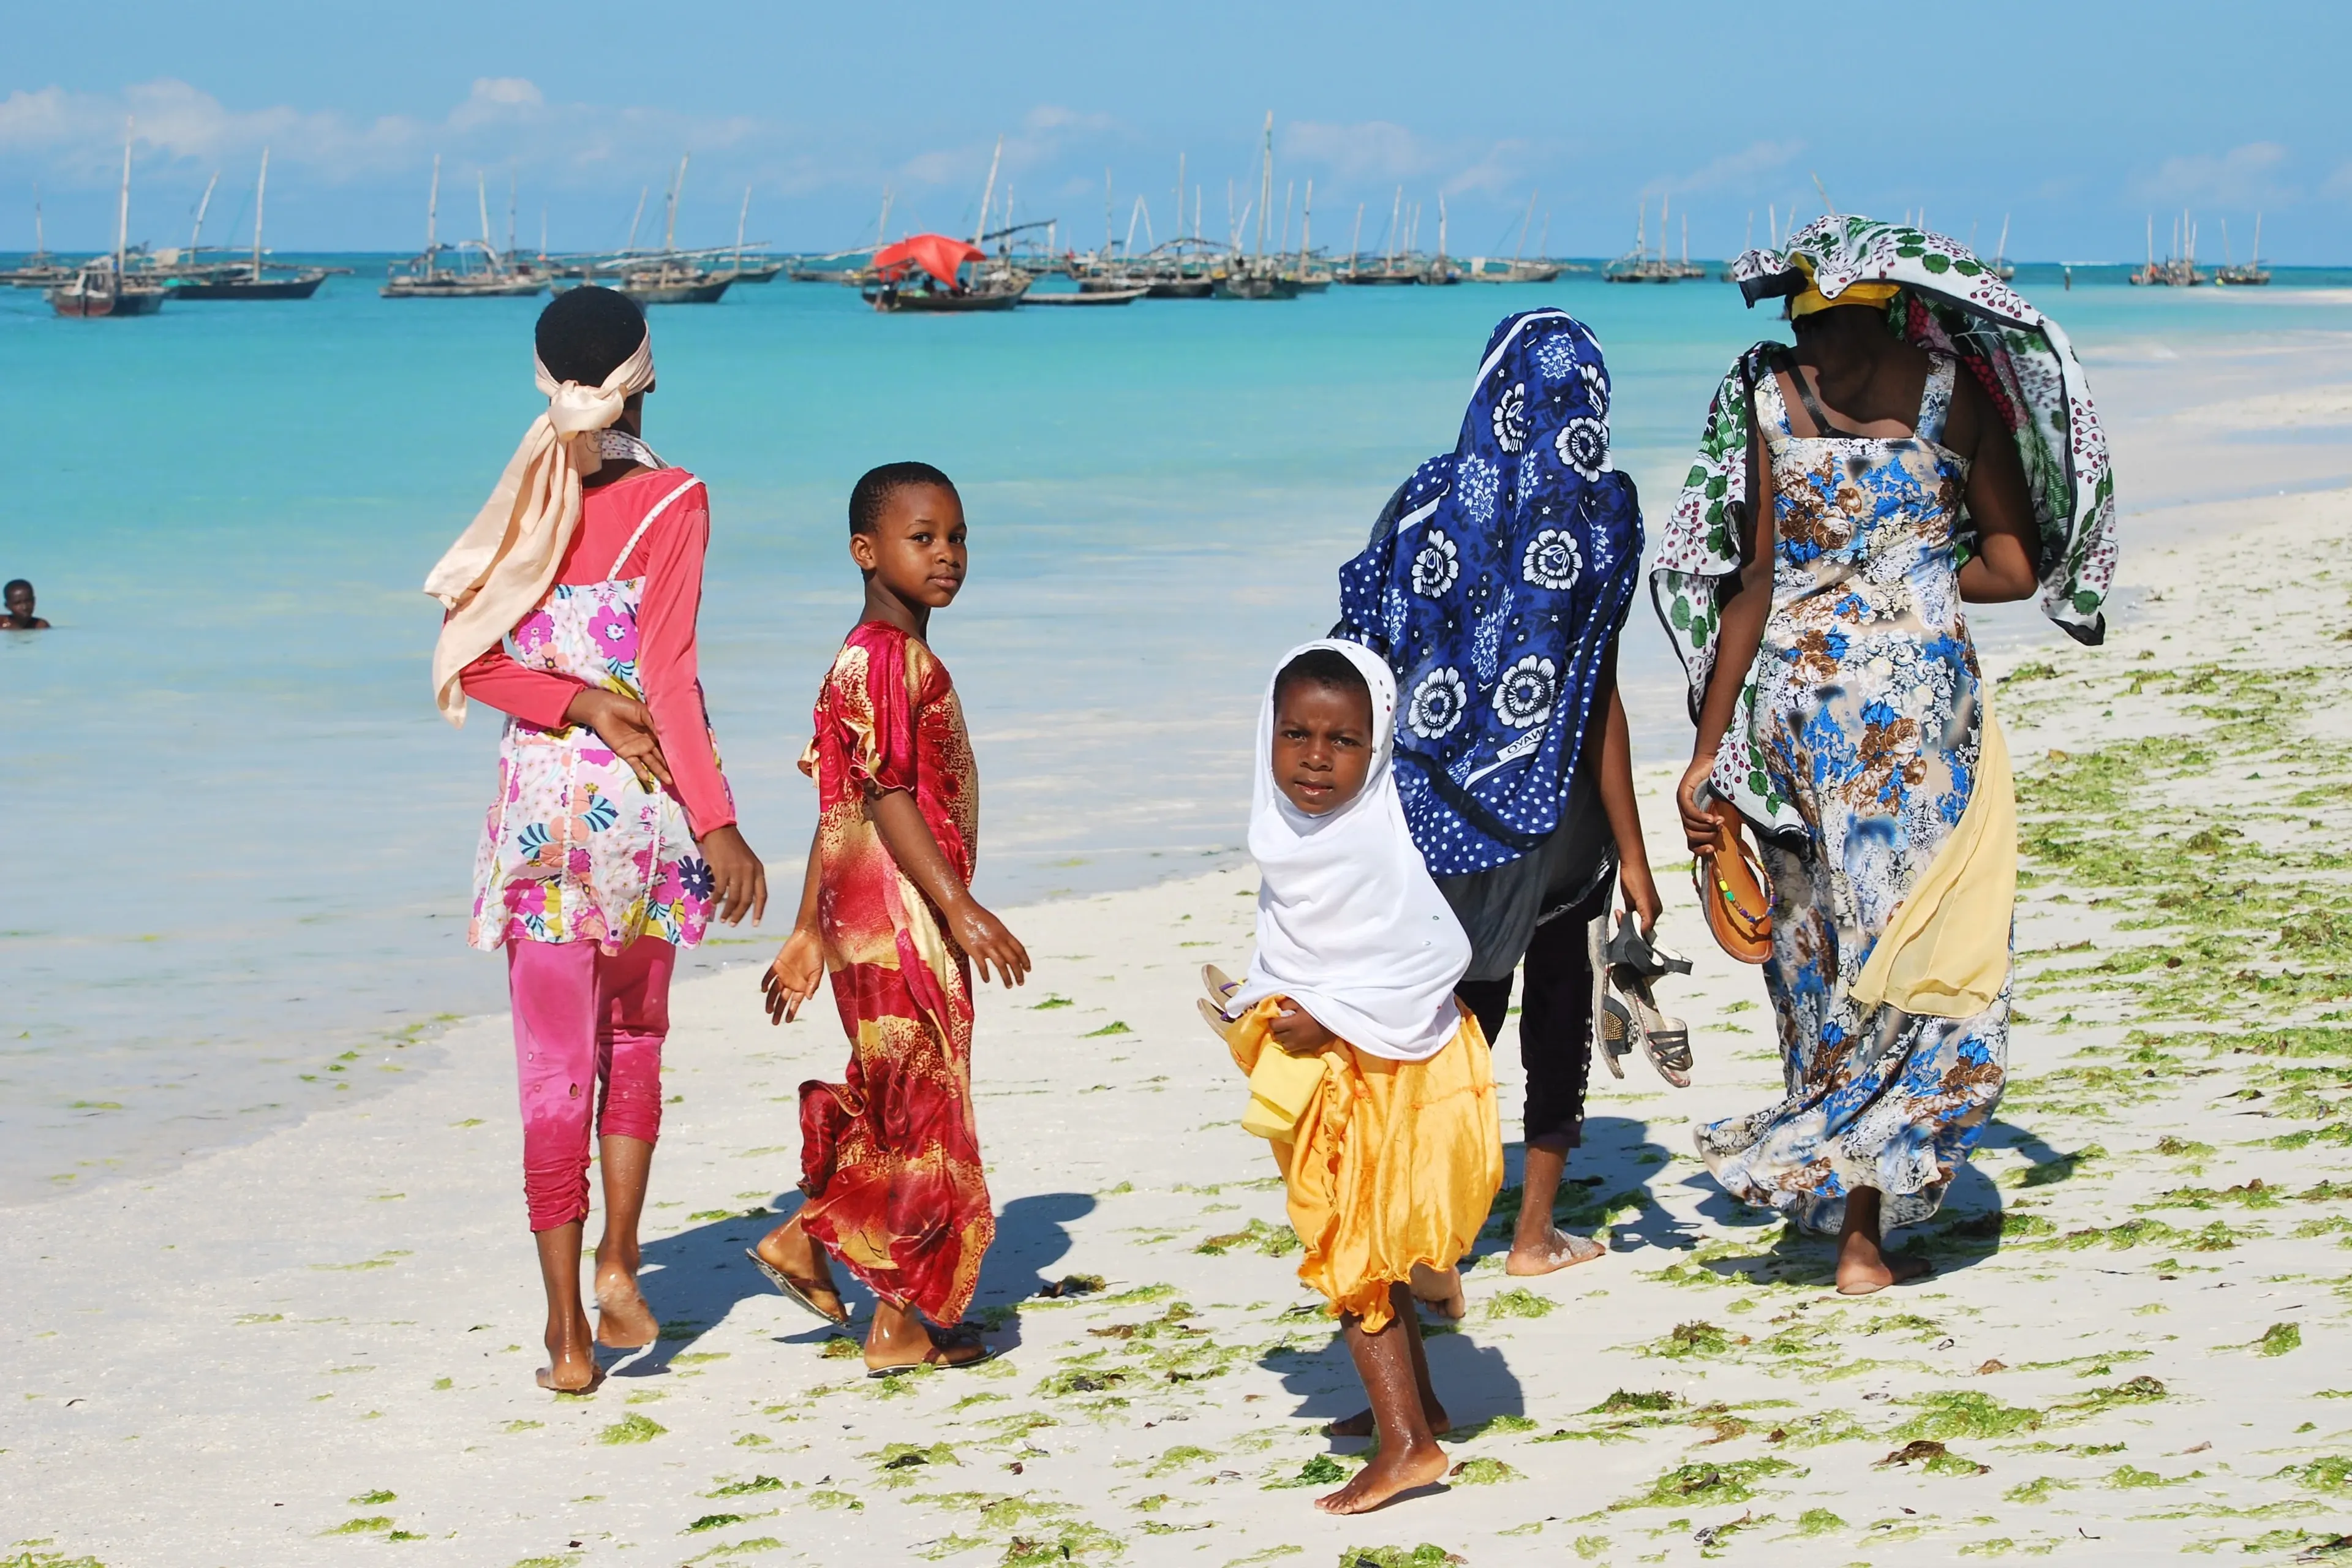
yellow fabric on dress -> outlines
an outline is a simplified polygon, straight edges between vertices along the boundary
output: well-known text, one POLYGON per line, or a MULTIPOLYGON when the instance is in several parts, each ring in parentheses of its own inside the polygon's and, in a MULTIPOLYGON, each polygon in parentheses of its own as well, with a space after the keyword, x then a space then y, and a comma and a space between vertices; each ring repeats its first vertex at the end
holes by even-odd
POLYGON ((1979 685, 1985 697, 1978 779, 1960 820, 1895 915, 1852 987, 1852 995, 1864 1009, 1884 1003, 1913 1016, 1964 1019, 1984 1011, 2000 994, 2009 973, 2017 873, 2016 825, 2013 781, 2004 736, 1991 710, 1989 682, 1979 685))
MULTIPOLYGON (((1391 1287, 1410 1280, 1415 1263, 1444 1271, 1466 1255, 1486 1220, 1504 1175, 1498 1114, 1489 1049, 1477 1023, 1465 1011, 1455 1034, 1435 1057, 1405 1063, 1360 1052, 1342 1042, 1320 1053, 1321 1079, 1296 1125, 1293 1141, 1270 1142, 1286 1184, 1288 1217, 1306 1248, 1297 1277, 1330 1300, 1334 1315, 1355 1316, 1367 1332, 1379 1332, 1391 1319, 1391 1287)), ((1267 1027, 1281 1001, 1268 997, 1234 1024, 1225 1037, 1237 1067, 1251 1075, 1263 1050, 1277 1050, 1267 1027)))

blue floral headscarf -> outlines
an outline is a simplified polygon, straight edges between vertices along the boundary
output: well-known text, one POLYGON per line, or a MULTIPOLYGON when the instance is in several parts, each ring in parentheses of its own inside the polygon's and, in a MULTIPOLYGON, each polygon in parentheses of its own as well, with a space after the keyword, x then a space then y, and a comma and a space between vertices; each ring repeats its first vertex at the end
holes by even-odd
POLYGON ((1635 487, 1611 464, 1608 419, 1610 384, 1600 346, 1586 327, 1561 310, 1543 308, 1505 319, 1488 340, 1455 450, 1423 462, 1389 503, 1396 522, 1340 571, 1341 622, 1336 632, 1381 653, 1397 676, 1401 710, 1395 740, 1396 781, 1408 823, 1433 875, 1486 871, 1532 851, 1558 828, 1602 666, 1631 601, 1643 542, 1635 487))

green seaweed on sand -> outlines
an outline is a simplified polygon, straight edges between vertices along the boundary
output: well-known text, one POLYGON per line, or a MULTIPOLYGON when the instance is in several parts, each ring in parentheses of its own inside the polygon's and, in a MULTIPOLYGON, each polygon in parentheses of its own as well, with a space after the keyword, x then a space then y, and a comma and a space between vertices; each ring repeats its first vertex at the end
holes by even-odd
POLYGON ((2212 1145, 2168 1134, 2154 1146, 2154 1152, 2170 1157, 2197 1159, 2210 1156, 2216 1152, 2212 1145))
POLYGON ((722 1512, 701 1516, 685 1527, 680 1533, 696 1533, 743 1522, 744 1515, 722 1512))
POLYGON ((723 1483, 706 1495, 713 1498, 744 1496, 782 1489, 783 1484, 778 1478, 763 1475, 756 1475, 749 1479, 723 1483))
POLYGON ((2159 1473, 2142 1469, 2127 1463, 2118 1467, 2106 1479, 2105 1484, 2111 1488, 2131 1489, 2164 1487, 2181 1484, 2203 1475, 2203 1471, 2193 1471, 2186 1477, 2168 1477, 2159 1473))
POLYGON ((2056 1477, 2043 1476, 2016 1484, 2002 1493, 2004 1500, 2015 1503, 2036 1504, 2047 1501, 2053 1491, 2075 1489, 2078 1483, 2074 1480, 2056 1477))
POLYGON ((1724 1331, 1705 1321, 1693 1321, 1679 1324, 1665 1336, 1641 1350, 1644 1355, 1675 1359, 1727 1353, 1734 1342, 1747 1343, 1748 1336, 1738 1336, 1737 1342, 1724 1331))
POLYGON ((2274 1473, 2272 1479, 2288 1480, 2310 1489, 2327 1491, 2345 1491, 2352 1489, 2352 1457, 2327 1456, 2299 1466, 2290 1466, 2274 1473))
POLYGON ((1271 1257, 1282 1257, 1302 1250, 1303 1245, 1295 1232, 1286 1225, 1276 1226, 1254 1217, 1242 1230, 1208 1237, 1193 1248, 1193 1252, 1212 1256, 1221 1256, 1238 1247, 1245 1247, 1271 1257))
POLYGON ((1400 1546, 1376 1547, 1349 1547, 1339 1555, 1339 1568, 1446 1568, 1450 1565, 1464 1563, 1466 1560, 1434 1544, 1425 1542, 1409 1549, 1400 1546))
POLYGON ((499 1429, 504 1433, 516 1434, 528 1431, 542 1429, 544 1424, 537 1421, 525 1419, 515 1419, 503 1424, 499 1429))
POLYGON ((2076 1419, 2087 1418, 2116 1406, 2140 1405, 2166 1398, 2168 1391, 2160 1380, 2143 1374, 2110 1387, 2095 1389, 2060 1403, 2053 1407, 2053 1412, 2076 1419))
POLYGON ((1541 1319, 1555 1310, 1558 1303, 1524 1288, 1513 1288, 1500 1291, 1487 1300, 1484 1315, 1490 1321, 1504 1321, 1513 1319, 1541 1319))
POLYGON ((1749 1459, 1689 1463, 1675 1468, 1654 1479, 1645 1492, 1610 1505, 1612 1510, 1657 1507, 1706 1507, 1747 1501, 1755 1495, 1754 1482, 1785 1474, 1803 1474, 1800 1467, 1781 1458, 1766 1457, 1749 1459))
POLYGON ((1588 1415, 1610 1415, 1664 1412, 1673 1409, 1678 1402, 1676 1395, 1668 1391, 1632 1392, 1621 1388, 1584 1413, 1588 1415))
POLYGON ((1796 1522, 1796 1534, 1804 1537, 1813 1537, 1849 1528, 1848 1522, 1826 1507, 1815 1507, 1802 1511, 1796 1522))
POLYGON ((394 1528, 394 1521, 387 1515, 354 1518, 319 1532, 323 1536, 374 1534, 389 1531, 394 1528))
POLYGON ((884 1473, 881 1478, 885 1485, 904 1486, 924 1479, 916 1472, 933 1467, 960 1465, 961 1461, 950 1446, 943 1442, 926 1446, 893 1441, 881 1449, 860 1456, 884 1473))
POLYGON ((1195 1446, 1179 1445, 1166 1450, 1146 1468, 1145 1475, 1156 1479, 1189 1466, 1219 1458, 1213 1450, 1195 1446))
POLYGON ((1468 1441, 1495 1433, 1511 1434, 1536 1430, 1540 1424, 1524 1415, 1506 1413, 1497 1415, 1466 1426, 1457 1426, 1442 1435, 1450 1442, 1468 1441))
POLYGON ((1458 1484, 1466 1485, 1496 1484, 1523 1479, 1523 1473, 1500 1459, 1480 1457, 1457 1462, 1448 1472, 1448 1478, 1458 1484))
POLYGON ((720 1545, 703 1554, 704 1558, 751 1554, 782 1550, 783 1543, 775 1537, 762 1536, 720 1545))
POLYGON ((2248 1347, 2263 1356, 2271 1357, 2285 1354, 2301 1347, 2302 1338, 2299 1326, 2290 1321, 2273 1324, 2261 1337, 2248 1347))
POLYGON ((807 1492, 802 1500, 810 1506, 831 1510, 846 1510, 852 1511, 863 1511, 864 1503, 853 1494, 837 1489, 820 1488, 807 1492))
POLYGON ((1131 1289, 1128 1290, 1101 1296, 1094 1305, 1110 1307, 1139 1304, 1164 1299, 1177 1294, 1177 1287, 1165 1283, 1155 1283, 1131 1289))
POLYGON ((1348 1478, 1349 1471, 1339 1459, 1330 1455, 1317 1455, 1310 1458, 1292 1476, 1277 1476, 1264 1482, 1261 1489, 1270 1490, 1339 1484, 1348 1478))
POLYGON ((644 1415, 633 1413, 599 1432, 596 1442, 610 1446, 645 1443, 667 1433, 667 1428, 644 1415))
POLYGON ((1834 1409, 1796 1418, 1773 1428, 1774 1439, 1780 1446, 1792 1448, 1806 1448, 1839 1443, 1874 1440, 1878 1436, 1845 1410, 1834 1409))
POLYGON ((1991 1438, 2040 1428, 2045 1419, 2042 1412, 2004 1405, 1990 1395, 1976 1391, 1950 1390, 1930 1393, 1904 1402, 1919 1409, 1919 1414, 1894 1428, 1893 1436, 1905 1439, 1991 1438))
POLYGON ((353 1496, 347 1500, 351 1505, 362 1507, 381 1505, 397 1500, 396 1494, 389 1489, 377 1489, 353 1496))
POLYGON ((1103 1562, 1123 1553, 1126 1543, 1122 1539, 1098 1527, 1082 1522, 1064 1526, 1055 1536, 1039 1540, 1017 1534, 1007 1545, 1002 1561, 1003 1568, 1058 1568, 1071 1562, 1103 1562))

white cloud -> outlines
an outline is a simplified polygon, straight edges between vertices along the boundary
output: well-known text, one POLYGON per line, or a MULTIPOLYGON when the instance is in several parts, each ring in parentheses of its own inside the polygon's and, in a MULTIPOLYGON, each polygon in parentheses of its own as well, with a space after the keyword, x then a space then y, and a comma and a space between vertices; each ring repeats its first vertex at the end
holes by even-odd
POLYGON ((1307 162, 1348 183, 1361 180, 1406 181, 1428 172, 1437 163, 1433 153, 1412 131, 1392 122, 1378 121, 1346 125, 1301 121, 1278 130, 1276 153, 1283 160, 1307 162))
POLYGON ((1752 192, 1769 176, 1776 176, 1803 152, 1806 143, 1797 140, 1773 141, 1758 141, 1737 152, 1717 157, 1692 173, 1653 179, 1644 191, 1676 195, 1727 188, 1752 192))
POLYGON ((2288 155, 2287 148, 2273 142, 2252 142, 2234 148, 2224 153, 2174 156, 2164 161, 2152 174, 2139 181, 2139 193, 2147 198, 2170 203, 2207 204, 2220 206, 2246 207, 2286 205, 2295 199, 2295 190, 2281 179, 2288 155))

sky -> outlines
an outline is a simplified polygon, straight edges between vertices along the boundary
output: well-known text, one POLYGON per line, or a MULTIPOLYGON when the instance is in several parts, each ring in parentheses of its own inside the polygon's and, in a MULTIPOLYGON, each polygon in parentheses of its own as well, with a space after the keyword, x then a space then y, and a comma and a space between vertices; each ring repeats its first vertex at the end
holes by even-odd
POLYGON ((219 173, 206 237, 250 239, 255 167, 268 146, 268 236, 273 249, 412 250, 422 243, 433 158, 442 158, 441 237, 478 233, 481 190, 503 241, 510 188, 521 242, 565 250, 616 247, 646 196, 639 244, 659 238, 667 181, 690 154, 676 222, 679 244, 730 244, 748 187, 752 239, 815 251, 870 242, 887 190, 892 231, 971 232, 997 139, 1004 144, 994 211, 1057 220, 1066 243, 1171 234, 1180 154, 1204 233, 1222 237, 1255 201, 1264 116, 1276 116, 1271 244, 1311 178, 1317 245, 1383 244, 1399 201, 1433 248, 1442 201, 1453 254, 1509 254, 1527 214, 1554 255, 1612 256, 1632 246, 1639 207, 1654 244, 1664 199, 1671 246, 1719 258, 1784 217, 1821 213, 1816 177, 1842 211, 1906 216, 1990 251, 2006 216, 2012 258, 2137 261, 2151 216, 2160 254, 2183 207, 2193 215, 2200 258, 2243 253, 2261 213, 2263 256, 2288 264, 2352 260, 2352 118, 2342 114, 2341 63, 2352 57, 2352 5, 2289 0, 2243 11, 2173 0, 1856 8, 1834 25, 1756 4, 1412 4, 1112 5, 667 7, 575 0, 559 8, 484 0, 436 23, 382 5, 116 0, 97 33, 74 7, 33 6, 9 21, 0 61, 0 251, 31 247, 37 185, 50 245, 67 250, 111 245, 125 118, 134 121, 131 239, 184 245, 207 179, 219 173))

